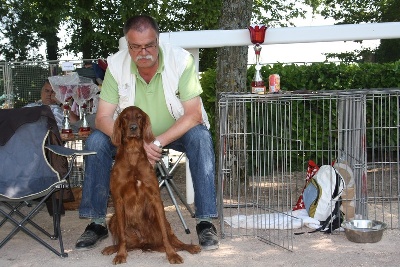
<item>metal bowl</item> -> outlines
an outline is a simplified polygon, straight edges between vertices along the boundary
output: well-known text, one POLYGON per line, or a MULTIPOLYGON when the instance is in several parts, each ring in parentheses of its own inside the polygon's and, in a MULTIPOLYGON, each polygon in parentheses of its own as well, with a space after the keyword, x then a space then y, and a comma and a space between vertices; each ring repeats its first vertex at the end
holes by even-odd
POLYGON ((386 223, 374 220, 353 220, 349 221, 342 222, 342 227, 344 228, 346 237, 350 241, 358 243, 375 243, 381 240, 384 231, 387 227, 386 223))

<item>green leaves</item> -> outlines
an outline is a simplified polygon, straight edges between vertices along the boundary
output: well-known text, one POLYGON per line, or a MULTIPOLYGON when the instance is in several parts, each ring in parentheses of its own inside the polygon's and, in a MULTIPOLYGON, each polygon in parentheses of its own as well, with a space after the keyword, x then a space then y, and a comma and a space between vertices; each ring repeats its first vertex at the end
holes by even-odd
POLYGON ((210 130, 212 134, 214 141, 215 139, 215 131, 216 131, 215 127, 216 111, 215 113, 216 107, 217 97, 215 85, 216 81, 216 70, 214 69, 208 69, 208 70, 202 73, 200 81, 202 86, 203 92, 201 96, 205 110, 206 110, 210 123, 210 130))
POLYGON ((290 0, 283 1, 277 0, 264 1, 260 0, 253 0, 253 7, 252 22, 265 24, 271 27, 275 27, 278 26, 282 27, 290 25, 294 25, 290 20, 299 17, 305 17, 305 12, 299 4, 300 1, 290 0))
MULTIPOLYGON (((354 24, 367 23, 390 22, 394 22, 399 21, 400 4, 400 0, 321 0, 319 8, 321 15, 325 18, 333 18, 336 22, 336 24, 354 24)), ((383 39, 378 48, 373 51, 361 51, 361 52, 338 55, 339 59, 346 59, 352 58, 358 60, 357 58, 365 58, 369 59, 372 54, 373 58, 372 61, 381 63, 384 62, 393 62, 400 59, 400 52, 398 48, 400 44, 400 39, 383 39), (367 52, 370 56, 366 55, 367 52)))
MULTIPOLYGON (((291 91, 307 89, 313 91, 324 90, 366 89, 373 88, 389 88, 398 87, 400 80, 399 72, 400 64, 398 60, 397 62, 380 64, 372 63, 347 64, 343 63, 314 63, 310 65, 300 65, 290 64, 286 65, 280 64, 275 64, 272 66, 267 65, 262 67, 262 76, 266 82, 270 74, 277 73, 281 75, 281 89, 291 91)), ((248 79, 250 82, 254 71, 253 65, 248 71, 248 79)))

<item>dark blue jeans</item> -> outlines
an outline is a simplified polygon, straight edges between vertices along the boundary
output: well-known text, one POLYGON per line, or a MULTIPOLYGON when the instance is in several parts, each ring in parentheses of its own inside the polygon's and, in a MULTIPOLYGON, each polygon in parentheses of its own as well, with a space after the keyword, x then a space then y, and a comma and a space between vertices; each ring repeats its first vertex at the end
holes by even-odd
MULTIPOLYGON (((215 174, 215 155, 211 135, 208 129, 203 125, 197 125, 180 138, 166 147, 185 153, 190 163, 189 165, 193 182, 195 197, 195 214, 196 218, 214 218, 218 217, 216 205, 215 174)), ((105 218, 107 210, 107 203, 109 195, 109 184, 113 158, 116 152, 116 147, 112 145, 110 138, 100 131, 96 130, 87 138, 85 145, 86 149, 96 151, 97 155, 92 155, 85 158, 85 173, 83 185, 82 198, 79 210, 80 217, 91 218, 105 218)))

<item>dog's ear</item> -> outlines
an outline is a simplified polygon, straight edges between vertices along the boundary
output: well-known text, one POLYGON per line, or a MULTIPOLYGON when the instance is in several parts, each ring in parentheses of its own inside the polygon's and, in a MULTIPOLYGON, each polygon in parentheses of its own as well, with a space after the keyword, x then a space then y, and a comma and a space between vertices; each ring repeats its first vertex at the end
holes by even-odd
POLYGON ((111 135, 111 140, 112 144, 116 146, 120 146, 122 143, 122 131, 123 133, 122 125, 121 125, 123 120, 122 118, 122 114, 120 114, 117 118, 114 123, 112 137, 111 135))
POLYGON ((143 139, 146 143, 150 143, 150 142, 154 141, 155 138, 152 132, 151 124, 149 116, 145 113, 144 112, 143 121, 143 127, 142 131, 143 135, 143 139))

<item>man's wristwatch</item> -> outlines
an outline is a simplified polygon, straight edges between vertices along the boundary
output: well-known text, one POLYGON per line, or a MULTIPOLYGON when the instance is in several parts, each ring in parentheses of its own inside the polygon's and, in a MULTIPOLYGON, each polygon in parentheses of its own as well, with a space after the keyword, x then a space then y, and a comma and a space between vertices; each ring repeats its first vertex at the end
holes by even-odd
POLYGON ((162 149, 163 147, 160 142, 159 140, 154 140, 153 143, 154 144, 160 148, 162 149))

